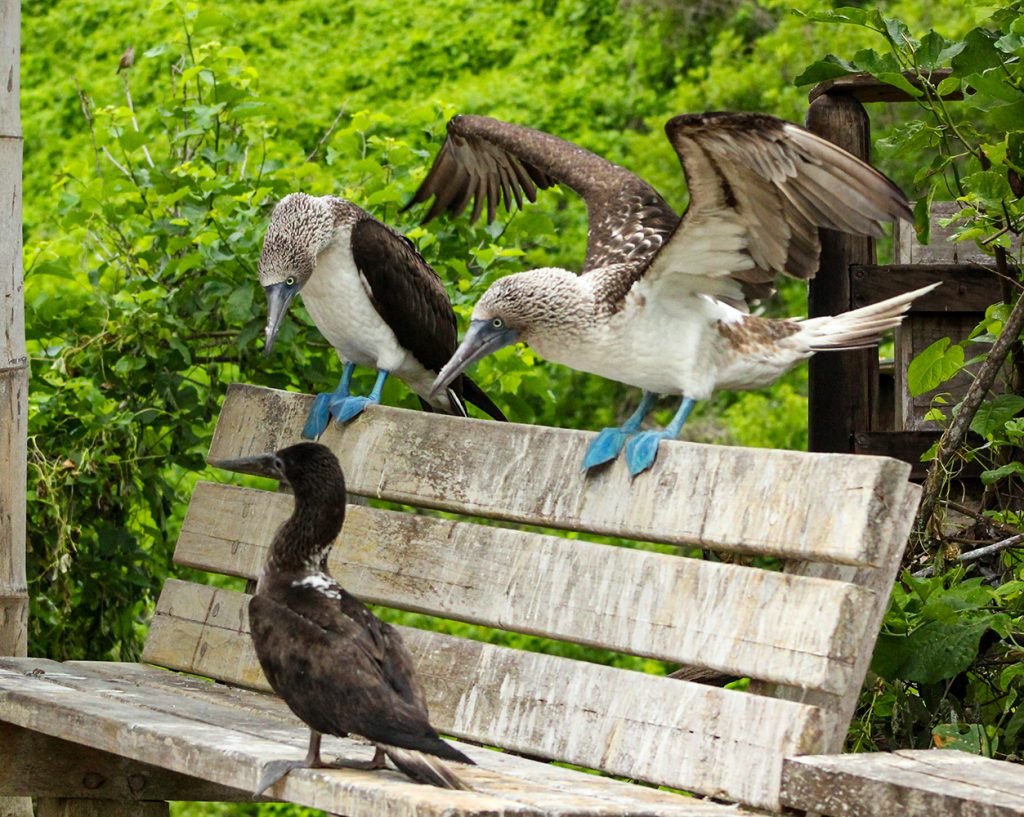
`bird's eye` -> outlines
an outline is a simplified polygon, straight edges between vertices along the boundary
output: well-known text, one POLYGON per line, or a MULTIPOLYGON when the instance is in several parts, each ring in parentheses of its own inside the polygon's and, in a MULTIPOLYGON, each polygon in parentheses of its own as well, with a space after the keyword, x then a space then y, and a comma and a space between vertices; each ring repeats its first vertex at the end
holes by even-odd
POLYGON ((494 317, 491 322, 492 327, 496 329, 501 329, 504 325, 503 319, 499 317, 494 317))
POLYGON ((295 277, 294 276, 290 276, 285 279, 285 284, 290 287, 295 285, 296 281, 295 277))
POLYGON ((282 475, 285 471, 285 465, 283 461, 280 457, 275 457, 274 462, 274 466, 282 475))

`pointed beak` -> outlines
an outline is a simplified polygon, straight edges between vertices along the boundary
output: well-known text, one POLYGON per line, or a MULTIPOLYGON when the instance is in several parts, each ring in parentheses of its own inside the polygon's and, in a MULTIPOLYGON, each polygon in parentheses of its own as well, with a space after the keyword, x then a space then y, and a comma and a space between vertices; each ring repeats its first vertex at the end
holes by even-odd
POLYGON ((440 371, 431 388, 430 397, 435 397, 471 365, 486 356, 504 347, 516 343, 518 339, 517 331, 509 328, 495 328, 489 320, 473 320, 462 342, 446 365, 440 371))
POLYGON ((210 466, 234 472, 266 477, 278 480, 286 479, 279 466, 279 461, 274 452, 247 457, 221 460, 211 459, 206 460, 210 466))
POLYGON ((298 289, 287 285, 283 282, 264 287, 267 302, 268 314, 265 330, 265 338, 264 355, 270 355, 275 339, 284 316, 298 289))

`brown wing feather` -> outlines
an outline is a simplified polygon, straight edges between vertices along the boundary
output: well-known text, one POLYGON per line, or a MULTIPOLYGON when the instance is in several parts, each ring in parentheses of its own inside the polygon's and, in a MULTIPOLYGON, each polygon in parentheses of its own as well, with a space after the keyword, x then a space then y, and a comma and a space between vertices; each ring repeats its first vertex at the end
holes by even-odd
POLYGON ((499 204, 510 210, 513 197, 519 207, 524 197, 533 203, 537 190, 563 183, 584 198, 589 216, 588 246, 583 271, 620 263, 642 270, 678 223, 678 216, 651 186, 631 172, 565 140, 537 130, 485 117, 464 115, 453 117, 448 124, 448 135, 424 181, 412 197, 408 206, 434 199, 423 221, 427 221, 445 212, 457 216, 474 200, 471 220, 476 220, 486 207, 488 222, 494 219, 499 204))
POLYGON ((826 228, 873 236, 880 235, 882 222, 913 217, 902 191, 879 171, 835 145, 791 123, 763 114, 710 113, 678 116, 668 122, 665 130, 682 163, 690 193, 690 207, 673 235, 643 277, 688 276, 690 287, 734 301, 754 292, 764 293, 778 274, 807 279, 815 275, 820 248, 817 229, 826 228))

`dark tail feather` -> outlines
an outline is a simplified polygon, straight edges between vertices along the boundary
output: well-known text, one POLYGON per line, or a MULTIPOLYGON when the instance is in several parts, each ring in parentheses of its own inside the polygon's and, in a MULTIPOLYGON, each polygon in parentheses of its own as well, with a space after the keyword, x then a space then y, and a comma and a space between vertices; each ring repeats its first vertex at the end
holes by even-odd
MULTIPOLYGON (((417 751, 389 745, 380 744, 381 747, 399 770, 415 781, 449 789, 472 791, 471 787, 460 779, 445 763, 436 756, 417 751)), ((461 759, 461 761, 472 765, 473 761, 448 745, 452 759, 461 759)))
POLYGON ((500 421, 508 421, 505 415, 479 386, 473 382, 470 378, 462 375, 462 392, 465 400, 472 403, 494 419, 500 421))

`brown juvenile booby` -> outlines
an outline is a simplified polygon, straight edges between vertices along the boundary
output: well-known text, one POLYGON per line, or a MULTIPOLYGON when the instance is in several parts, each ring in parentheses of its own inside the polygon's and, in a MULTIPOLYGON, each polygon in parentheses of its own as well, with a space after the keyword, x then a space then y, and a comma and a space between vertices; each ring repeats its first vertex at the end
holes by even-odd
POLYGON ((302 435, 307 439, 317 439, 333 417, 342 423, 353 419, 370 403, 379 403, 384 382, 390 373, 400 378, 418 394, 423 405, 439 412, 466 416, 463 397, 497 420, 505 419, 499 408, 467 377, 459 376, 431 395, 431 383, 457 346, 457 328, 453 308, 441 280, 408 239, 347 200, 331 196, 317 197, 295 192, 283 198, 275 207, 265 237, 257 271, 268 302, 265 351, 270 352, 284 315, 295 295, 301 291, 308 313, 344 363, 343 375, 336 391, 317 395, 302 435), (349 396, 351 378, 356 365, 374 367, 379 374, 369 397, 349 396))
POLYGON ((673 117, 665 127, 688 180, 690 204, 681 220, 653 187, 626 169, 551 134, 481 116, 457 116, 449 121, 447 138, 409 206, 434 198, 425 221, 445 211, 458 216, 473 201, 473 220, 485 210, 490 221, 501 203, 508 210, 553 184, 565 184, 585 199, 590 226, 582 275, 550 267, 507 276, 492 284, 475 306, 466 336, 433 385, 438 393, 478 358, 521 340, 550 360, 643 389, 639 408, 620 428, 603 430, 586 451, 585 469, 614 459, 625 444, 628 467, 634 475, 653 465, 660 440, 677 436, 694 405, 718 389, 738 390, 762 387, 817 350, 871 347, 884 331, 897 325, 910 303, 929 287, 833 317, 774 320, 749 315, 748 299, 770 295, 777 274, 809 279, 817 269, 820 227, 873 236, 881 235, 882 222, 913 217, 906 198, 896 185, 865 162, 797 125, 766 115, 716 112, 673 117), (682 395, 680 408, 665 431, 639 431, 658 394, 682 395))
POLYGON ((252 638, 261 667, 272 688, 311 730, 308 754, 303 760, 276 760, 266 765, 254 798, 294 768, 383 768, 385 754, 405 774, 417 781, 454 789, 468 788, 439 758, 471 764, 472 760, 440 738, 429 722, 423 695, 414 676, 412 660, 397 631, 373 615, 361 602, 344 590, 325 569, 327 555, 344 522, 346 502, 345 483, 339 463, 331 451, 319 443, 303 442, 270 454, 210 463, 215 466, 284 480, 294 489, 295 509, 273 537, 267 562, 248 607, 252 638), (328 763, 320 758, 321 734, 342 735, 359 734, 377 745, 372 761, 341 759, 328 763))

